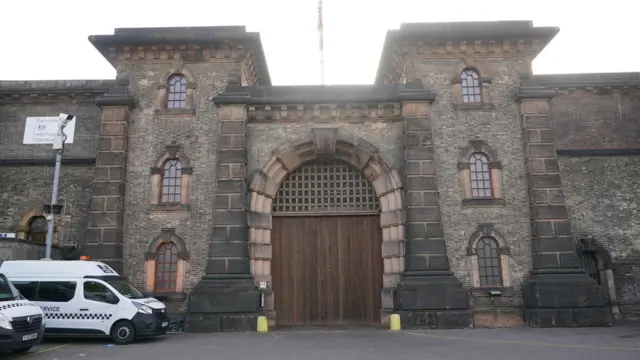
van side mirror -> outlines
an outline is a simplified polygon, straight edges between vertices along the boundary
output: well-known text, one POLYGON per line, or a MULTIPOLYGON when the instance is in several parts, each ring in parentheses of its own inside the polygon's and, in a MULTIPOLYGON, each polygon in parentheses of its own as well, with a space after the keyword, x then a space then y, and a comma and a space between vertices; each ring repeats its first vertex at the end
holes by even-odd
POLYGON ((112 293, 108 293, 105 298, 105 302, 109 303, 110 304, 117 304, 119 303, 119 299, 116 295, 112 293))

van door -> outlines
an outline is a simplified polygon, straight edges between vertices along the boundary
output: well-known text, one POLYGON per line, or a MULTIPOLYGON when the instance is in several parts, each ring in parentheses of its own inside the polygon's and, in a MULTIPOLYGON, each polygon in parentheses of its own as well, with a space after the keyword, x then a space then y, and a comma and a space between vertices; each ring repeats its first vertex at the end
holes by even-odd
POLYGON ((114 322, 118 319, 117 312, 117 303, 109 303, 109 299, 118 299, 117 295, 112 292, 102 281, 94 279, 84 280, 82 289, 83 295, 79 310, 84 316, 86 322, 86 326, 100 331, 107 335, 110 335, 111 327, 114 322))
POLYGON ((83 334, 83 329, 82 322, 75 309, 78 299, 77 292, 79 287, 76 281, 56 280, 49 281, 15 281, 14 284, 21 292, 23 296, 30 300, 35 302, 42 308, 46 321, 46 333, 57 334, 83 334))

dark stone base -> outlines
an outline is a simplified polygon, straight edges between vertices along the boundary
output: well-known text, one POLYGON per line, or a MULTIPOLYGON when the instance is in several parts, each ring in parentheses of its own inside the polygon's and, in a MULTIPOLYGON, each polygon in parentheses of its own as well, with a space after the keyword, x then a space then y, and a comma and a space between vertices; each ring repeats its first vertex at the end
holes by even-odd
POLYGON ((523 288, 525 324, 534 327, 577 327, 600 326, 611 326, 612 322, 611 311, 607 304, 604 289, 596 284, 596 282, 579 269, 571 273, 536 272, 532 274, 526 282, 523 288))
POLYGON ((473 314, 471 310, 450 310, 428 311, 420 310, 402 311, 397 311, 400 316, 403 329, 457 329, 473 327, 473 314))
POLYGON ((403 327, 448 329, 446 328, 464 328, 473 326, 473 315, 469 307, 469 292, 463 288, 462 283, 449 271, 441 271, 439 272, 409 272, 404 275, 403 279, 396 288, 394 302, 395 307, 401 317, 403 327))
POLYGON ((256 331, 257 318, 260 314, 260 293, 253 283, 252 276, 248 275, 223 275, 219 276, 205 275, 200 282, 189 295, 185 331, 192 333, 229 332, 236 331, 256 331))

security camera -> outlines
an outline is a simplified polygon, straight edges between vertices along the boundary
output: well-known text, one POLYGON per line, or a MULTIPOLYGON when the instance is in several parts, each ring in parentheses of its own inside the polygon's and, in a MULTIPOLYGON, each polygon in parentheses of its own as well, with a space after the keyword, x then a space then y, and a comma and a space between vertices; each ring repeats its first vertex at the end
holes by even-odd
POLYGON ((51 221, 53 218, 52 214, 47 214, 45 217, 45 218, 47 221, 51 221))
POLYGON ((64 122, 68 122, 72 121, 75 117, 76 116, 68 114, 60 113, 59 115, 59 119, 64 122))

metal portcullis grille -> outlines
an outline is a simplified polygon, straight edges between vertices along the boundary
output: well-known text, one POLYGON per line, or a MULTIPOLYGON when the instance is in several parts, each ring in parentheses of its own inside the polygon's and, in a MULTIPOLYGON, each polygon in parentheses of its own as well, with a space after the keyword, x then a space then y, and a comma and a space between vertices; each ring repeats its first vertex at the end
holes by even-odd
POLYGON ((296 171, 288 176, 279 189, 273 203, 273 215, 333 214, 366 213, 379 213, 379 204, 373 188, 366 179, 362 173, 345 163, 336 161, 318 162, 304 165, 296 171))

